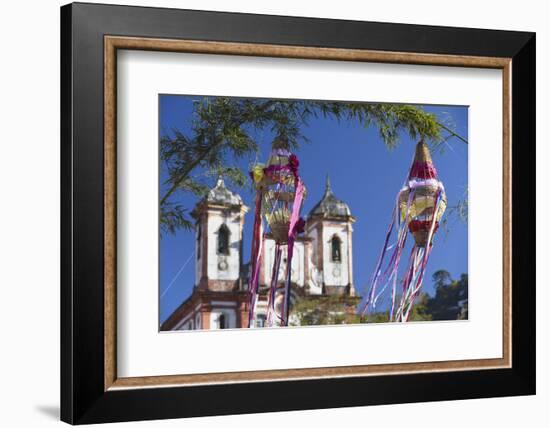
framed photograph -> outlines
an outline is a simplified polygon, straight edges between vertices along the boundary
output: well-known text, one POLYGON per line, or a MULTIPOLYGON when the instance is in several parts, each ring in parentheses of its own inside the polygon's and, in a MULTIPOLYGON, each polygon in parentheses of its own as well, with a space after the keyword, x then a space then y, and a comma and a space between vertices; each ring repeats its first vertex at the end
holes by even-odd
POLYGON ((531 33, 75 3, 61 8, 62 153, 61 420, 75 424, 535 394, 535 35, 531 33))

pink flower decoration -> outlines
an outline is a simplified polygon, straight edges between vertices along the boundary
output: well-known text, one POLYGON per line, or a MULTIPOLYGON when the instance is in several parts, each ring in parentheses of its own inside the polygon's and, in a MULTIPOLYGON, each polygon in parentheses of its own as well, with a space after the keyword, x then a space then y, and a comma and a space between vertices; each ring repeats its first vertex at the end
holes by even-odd
POLYGON ((292 154, 289 157, 288 164, 292 171, 296 174, 299 166, 299 161, 296 155, 292 154))
POLYGON ((296 223, 295 226, 295 230, 296 234, 304 233, 305 229, 305 221, 301 216, 296 223))

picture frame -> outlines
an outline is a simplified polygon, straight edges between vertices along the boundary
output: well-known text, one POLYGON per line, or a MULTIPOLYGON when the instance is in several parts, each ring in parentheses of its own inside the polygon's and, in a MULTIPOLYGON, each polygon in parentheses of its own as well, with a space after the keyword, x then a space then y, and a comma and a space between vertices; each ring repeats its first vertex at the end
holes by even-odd
POLYGON ((369 405, 535 394, 535 33, 305 18, 75 3, 61 7, 61 420, 76 424, 369 405), (117 50, 133 50, 403 64, 501 69, 503 78, 502 122, 503 126, 503 289, 502 358, 379 365, 334 367, 123 378, 117 376, 117 301, 116 286, 117 264, 117 150, 117 50), (214 406, 208 401, 223 396, 214 406))

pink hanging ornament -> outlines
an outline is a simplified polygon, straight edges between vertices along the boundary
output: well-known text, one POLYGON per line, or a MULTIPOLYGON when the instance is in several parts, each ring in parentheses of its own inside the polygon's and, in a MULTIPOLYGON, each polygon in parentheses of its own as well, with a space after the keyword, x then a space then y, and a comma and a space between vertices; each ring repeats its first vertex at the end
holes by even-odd
POLYGON ((275 254, 271 280, 268 291, 268 302, 266 322, 267 326, 288 325, 290 300, 291 266, 294 244, 297 234, 302 233, 305 222, 300 216, 300 212, 305 193, 305 187, 298 173, 299 162, 297 157, 289 151, 288 141, 284 138, 279 138, 273 141, 271 155, 266 166, 256 165, 250 173, 256 189, 255 214, 253 234, 251 265, 251 275, 249 285, 249 327, 253 327, 258 299, 259 274, 264 244, 266 237, 271 237, 275 242, 275 254), (279 309, 275 304, 277 288, 281 266, 282 251, 286 245, 287 259, 285 275, 283 300, 279 309))
POLYGON ((383 248, 374 273, 363 313, 363 318, 369 310, 374 310, 378 300, 388 287, 392 289, 389 321, 407 321, 411 314, 415 300, 420 291, 426 267, 433 245, 433 239, 447 204, 443 183, 439 180, 427 145, 422 140, 417 143, 414 159, 407 179, 398 195, 383 248), (401 285, 399 302, 397 302, 398 274, 400 262, 409 232, 413 235, 414 243, 401 285), (393 236, 396 242, 390 242, 393 236))

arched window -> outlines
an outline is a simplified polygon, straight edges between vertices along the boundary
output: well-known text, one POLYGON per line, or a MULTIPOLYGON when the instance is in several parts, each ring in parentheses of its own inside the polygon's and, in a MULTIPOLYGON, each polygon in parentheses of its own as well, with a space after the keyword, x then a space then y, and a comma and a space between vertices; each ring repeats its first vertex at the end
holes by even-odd
POLYGON ((218 318, 218 328, 221 329, 225 329, 226 327, 226 318, 224 314, 220 314, 218 318))
POLYGON ((225 224, 224 224, 219 228, 218 232, 217 245, 217 250, 218 254, 223 254, 228 255, 229 253, 229 230, 225 224))
POLYGON ((335 235, 331 240, 331 260, 334 262, 341 262, 341 241, 339 237, 335 235))

